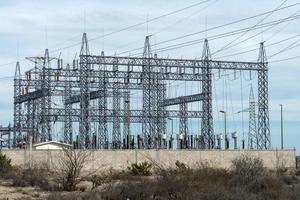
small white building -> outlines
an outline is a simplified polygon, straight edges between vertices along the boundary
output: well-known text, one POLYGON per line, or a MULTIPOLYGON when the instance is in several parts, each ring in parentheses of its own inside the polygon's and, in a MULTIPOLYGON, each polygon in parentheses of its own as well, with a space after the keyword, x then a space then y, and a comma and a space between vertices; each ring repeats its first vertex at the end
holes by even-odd
POLYGON ((33 149, 40 150, 59 150, 72 148, 72 145, 68 144, 55 141, 46 141, 48 142, 44 142, 33 144, 33 149))

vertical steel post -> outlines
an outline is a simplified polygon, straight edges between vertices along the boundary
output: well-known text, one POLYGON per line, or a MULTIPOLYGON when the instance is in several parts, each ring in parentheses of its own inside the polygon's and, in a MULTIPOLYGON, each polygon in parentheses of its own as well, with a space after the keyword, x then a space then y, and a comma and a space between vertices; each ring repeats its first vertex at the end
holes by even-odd
POLYGON ((265 48, 264 49, 264 44, 263 41, 260 45, 259 56, 258 60, 260 69, 258 71, 258 149, 269 149, 271 146, 270 136, 269 119, 269 114, 268 93, 268 66, 265 48))
POLYGON ((89 123, 89 98, 90 100, 89 93, 89 81, 90 65, 91 64, 87 63, 87 57, 89 54, 88 42, 86 33, 83 33, 81 48, 80 55, 80 114, 79 135, 79 148, 90 148, 91 146, 91 141, 89 123))
POLYGON ((205 38, 202 57, 203 62, 202 73, 202 93, 204 94, 204 98, 202 102, 202 110, 203 114, 201 124, 201 134, 203 138, 205 147, 204 148, 210 149, 214 148, 214 140, 213 125, 212 104, 212 77, 210 65, 211 56, 207 38, 206 40, 205 38))

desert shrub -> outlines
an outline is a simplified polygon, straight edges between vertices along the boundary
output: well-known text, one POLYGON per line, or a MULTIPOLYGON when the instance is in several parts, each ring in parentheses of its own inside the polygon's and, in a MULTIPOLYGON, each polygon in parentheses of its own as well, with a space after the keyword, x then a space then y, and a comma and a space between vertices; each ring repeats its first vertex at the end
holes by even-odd
POLYGON ((61 199, 62 200, 63 199, 63 195, 61 193, 57 192, 54 192, 50 194, 47 198, 47 200, 56 200, 61 199))
MULTIPOLYGON (((54 192, 50 194, 47 198, 47 200, 83 200, 82 196, 80 194, 74 193, 69 193, 63 194, 59 192, 54 192)), ((88 199, 84 199, 87 200, 92 200, 92 198, 88 199)))
POLYGON ((255 158, 247 156, 243 156, 241 157, 233 160, 232 163, 232 173, 233 179, 236 184, 246 185, 265 175, 266 173, 266 169, 264 168, 262 160, 258 158, 255 158))
POLYGON ((295 174, 296 176, 300 176, 300 168, 297 168, 295 174))
POLYGON ((206 200, 250 200, 256 200, 255 195, 252 195, 250 194, 245 190, 241 188, 237 187, 236 188, 232 188, 229 190, 223 187, 222 185, 216 184, 217 185, 212 185, 208 187, 203 191, 197 195, 197 199, 206 200))
POLYGON ((35 186, 39 187, 44 190, 51 190, 54 188, 51 188, 47 179, 47 172, 43 169, 37 168, 33 167, 35 168, 23 169, 25 170, 20 169, 16 169, 14 174, 11 176, 13 185, 14 186, 22 187, 27 186, 35 186))
POLYGON ((76 188, 77 184, 81 181, 80 178, 81 173, 85 163, 87 162, 90 157, 90 152, 88 151, 83 150, 67 149, 63 149, 63 154, 60 158, 59 162, 59 166, 56 172, 57 172, 57 183, 62 185, 62 190, 72 191, 76 190, 76 188))
POLYGON ((183 163, 177 160, 175 163, 176 169, 180 171, 183 171, 189 168, 183 163))
POLYGON ((299 181, 295 176, 287 175, 282 175, 278 177, 280 178, 279 179, 284 183, 288 185, 292 185, 300 183, 299 182, 299 181))
POLYGON ((11 164, 11 159, 9 159, 4 153, 3 155, 0 151, 0 177, 5 178, 9 178, 10 175, 13 170, 13 168, 11 164))
POLYGON ((66 200, 73 199, 77 200, 100 199, 172 199, 178 199, 225 200, 270 200, 277 199, 298 200, 300 192, 298 185, 288 186, 274 172, 273 174, 264 172, 261 176, 254 172, 256 178, 250 181, 246 184, 240 184, 231 181, 235 178, 233 173, 225 169, 215 168, 205 165, 200 165, 195 168, 188 168, 182 171, 175 169, 165 169, 166 173, 160 174, 156 174, 151 177, 139 176, 135 176, 127 172, 122 172, 110 171, 104 174, 98 175, 95 177, 95 185, 100 184, 101 188, 96 189, 75 195, 72 193, 64 193, 64 196, 58 196, 51 198, 66 200))
POLYGON ((92 190, 98 187, 104 183, 105 183, 106 177, 95 175, 94 174, 91 178, 92 186, 92 190))
POLYGON ((29 185, 27 181, 23 178, 23 176, 22 172, 16 172, 12 174, 11 174, 12 184, 14 186, 20 187, 24 187, 29 185))
POLYGON ((284 167, 278 167, 276 170, 276 172, 277 176, 281 176, 287 173, 288 171, 288 169, 284 167))
POLYGON ((131 164, 131 167, 128 167, 128 169, 133 175, 146 176, 150 176, 151 174, 152 164, 148 162, 145 161, 141 163, 137 163, 131 164))
POLYGON ((254 193, 258 193, 266 191, 279 191, 283 188, 283 184, 279 179, 274 176, 261 176, 263 177, 259 177, 252 182, 247 185, 244 185, 249 189, 247 190, 254 193))

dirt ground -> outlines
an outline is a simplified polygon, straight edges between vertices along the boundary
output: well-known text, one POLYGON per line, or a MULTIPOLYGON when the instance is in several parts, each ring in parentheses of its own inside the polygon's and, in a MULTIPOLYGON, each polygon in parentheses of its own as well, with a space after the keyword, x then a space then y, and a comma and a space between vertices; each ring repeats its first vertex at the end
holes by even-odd
MULTIPOLYGON (((12 186, 12 182, 7 180, 0 179, 0 200, 32 200, 30 199, 37 200, 44 200, 53 192, 49 191, 44 191, 37 187, 18 187, 12 186)), ((83 182, 78 185, 79 188, 83 188, 87 189, 91 187, 91 183, 89 182, 83 182)), ((65 195, 68 195, 68 193, 73 193, 71 194, 78 193, 82 193, 79 191, 70 192, 62 191, 64 192, 59 192, 65 195)))
POLYGON ((2 179, 1 181, 0 179, 0 200, 18 200, 23 199, 21 200, 34 199, 45 199, 50 193, 43 191, 42 192, 39 188, 29 187, 12 187, 10 182, 2 179))

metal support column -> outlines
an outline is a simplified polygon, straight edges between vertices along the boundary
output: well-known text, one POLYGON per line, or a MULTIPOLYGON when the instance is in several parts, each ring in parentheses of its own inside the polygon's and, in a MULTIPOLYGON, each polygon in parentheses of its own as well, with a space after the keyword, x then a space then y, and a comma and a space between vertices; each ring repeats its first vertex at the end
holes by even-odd
POLYGON ((88 42, 86 33, 84 33, 82 39, 81 49, 80 54, 80 114, 79 135, 79 148, 89 148, 92 146, 89 125, 89 93, 89 80, 90 66, 91 65, 86 62, 86 57, 85 56, 89 55, 89 53, 88 42))
MULTIPOLYGON (((113 87, 113 116, 114 120, 113 121, 112 140, 112 148, 116 149, 120 149, 121 147, 121 134, 120 119, 119 115, 120 107, 120 93, 119 84, 119 80, 118 78, 114 78, 113 87)), ((117 60, 115 61, 115 65, 113 65, 113 69, 116 73, 118 70, 117 60)))
MULTIPOLYGON (((65 143, 72 144, 73 142, 73 130, 71 118, 72 117, 71 114, 72 104, 68 104, 67 105, 66 100, 71 98, 72 93, 71 92, 71 86, 70 82, 71 78, 69 73, 66 79, 68 82, 67 81, 65 88, 65 94, 64 98, 65 102, 64 109, 65 107, 65 116, 66 114, 64 125, 64 141, 65 143)), ((67 64, 66 68, 69 72, 70 68, 70 66, 71 65, 67 64)))
POLYGON ((251 85, 250 91, 249 102, 249 125, 248 142, 248 149, 256 149, 257 147, 257 136, 256 115, 256 103, 254 97, 253 89, 251 85))
POLYGON ((210 65, 211 56, 207 39, 205 39, 202 56, 203 62, 204 67, 200 69, 202 69, 202 79, 203 77, 202 85, 202 93, 204 94, 204 98, 202 102, 202 107, 203 115, 201 123, 201 134, 203 138, 204 144, 206 149, 210 149, 214 148, 214 140, 213 125, 212 104, 212 77, 210 65))
MULTIPOLYGON (((108 147, 108 137, 107 120, 107 116, 106 112, 107 108, 107 80, 105 75, 106 73, 106 65, 100 65, 100 73, 101 71, 99 78, 99 91, 102 91, 102 96, 98 98, 99 116, 99 131, 98 129, 99 134, 98 139, 99 139, 98 144, 100 149, 107 149, 108 147)), ((103 58, 104 60, 104 53, 102 50, 101 55, 103 58)))
POLYGON ((21 84, 20 80, 21 78, 20 67, 19 62, 17 62, 16 67, 14 79, 14 116, 13 141, 13 147, 17 147, 17 145, 21 138, 21 125, 22 127, 21 116, 22 104, 17 102, 16 101, 16 97, 20 95, 21 95, 21 84))
POLYGON ((268 66, 266 54, 264 46, 264 42, 260 43, 259 57, 258 59, 260 70, 258 70, 258 149, 269 149, 271 146, 270 136, 269 119, 268 97, 268 66))
POLYGON ((180 114, 181 112, 179 127, 179 133, 183 135, 183 144, 182 148, 188 148, 188 126, 187 109, 187 103, 183 103, 181 104, 180 105, 180 114))

